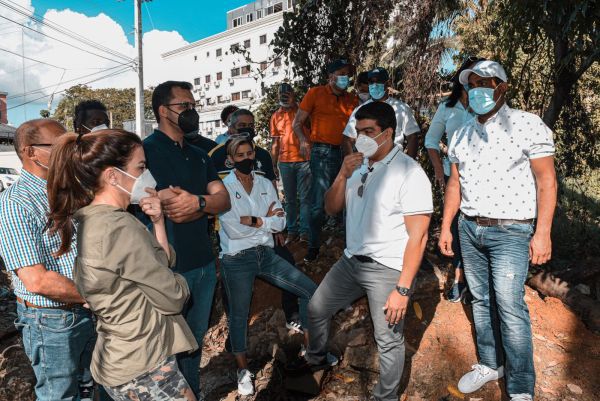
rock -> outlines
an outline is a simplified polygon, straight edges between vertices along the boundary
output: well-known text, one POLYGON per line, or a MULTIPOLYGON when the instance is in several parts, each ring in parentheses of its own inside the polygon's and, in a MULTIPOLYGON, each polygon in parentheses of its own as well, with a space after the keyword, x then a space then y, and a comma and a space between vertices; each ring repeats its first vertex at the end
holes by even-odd
POLYGON ((358 329, 353 330, 349 333, 350 341, 348 342, 348 346, 351 347, 362 346, 366 344, 367 342, 366 334, 364 329, 360 328, 358 329))
POLYGON ((348 347, 345 352, 342 362, 342 367, 351 367, 360 370, 365 370, 378 373, 379 371, 379 357, 378 352, 368 345, 367 346, 353 347, 348 347))
POLYGON ((591 291, 590 287, 584 284, 579 284, 575 286, 575 289, 585 295, 590 295, 591 293, 591 291))
POLYGON ((567 385, 568 389, 573 393, 579 395, 583 394, 583 390, 577 385, 570 383, 568 384, 567 385))
POLYGON ((286 321, 284 312, 280 309, 276 309, 274 313, 272 315, 267 324, 272 327, 285 327, 286 321))

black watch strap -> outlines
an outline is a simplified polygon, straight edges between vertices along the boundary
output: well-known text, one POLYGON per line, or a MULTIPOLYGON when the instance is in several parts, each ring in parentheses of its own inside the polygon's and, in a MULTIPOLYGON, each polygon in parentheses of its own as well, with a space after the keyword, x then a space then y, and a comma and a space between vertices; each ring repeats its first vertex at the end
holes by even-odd
POLYGON ((199 209, 197 210, 201 212, 205 209, 206 205, 206 200, 203 195, 198 195, 199 205, 199 209))
POLYGON ((258 220, 256 216, 251 216, 251 224, 254 228, 257 224, 258 220))

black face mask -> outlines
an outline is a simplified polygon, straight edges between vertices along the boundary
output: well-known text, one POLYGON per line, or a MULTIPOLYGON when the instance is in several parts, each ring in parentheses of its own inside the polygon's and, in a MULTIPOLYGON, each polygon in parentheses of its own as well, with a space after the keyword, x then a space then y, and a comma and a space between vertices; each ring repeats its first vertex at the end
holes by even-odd
POLYGON ((251 173, 254 169, 255 160, 254 159, 250 159, 248 158, 234 163, 234 167, 241 173, 247 175, 251 173))
MULTIPOLYGON (((199 128, 199 115, 195 109, 189 109, 177 114, 179 115, 177 124, 184 134, 188 134, 193 132, 197 132, 199 128)), ((172 111, 174 110, 168 109, 172 111)))
POLYGON ((254 139, 255 135, 255 131, 253 127, 243 127, 245 128, 241 128, 237 129, 238 134, 243 135, 247 135, 249 139, 254 139))

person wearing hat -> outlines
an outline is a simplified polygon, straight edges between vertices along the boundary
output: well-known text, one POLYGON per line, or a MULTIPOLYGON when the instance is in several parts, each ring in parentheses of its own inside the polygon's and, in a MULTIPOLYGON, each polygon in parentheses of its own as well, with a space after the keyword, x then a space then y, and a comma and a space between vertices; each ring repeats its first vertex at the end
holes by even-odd
MULTIPOLYGON (((271 153, 273 168, 282 181, 286 200, 285 207, 287 222, 287 243, 293 242, 299 239, 307 242, 309 237, 310 203, 308 198, 311 178, 309 160, 309 155, 300 155, 300 144, 293 130, 293 122, 298 110, 294 92, 292 86, 288 83, 282 83, 279 87, 279 101, 280 107, 272 116, 270 120, 270 131, 272 140, 271 153)), ((304 131, 307 136, 309 128, 305 124, 304 131)))
POLYGON ((346 152, 350 151, 357 137, 355 116, 357 111, 364 105, 374 101, 385 102, 394 108, 396 115, 396 121, 397 121, 395 142, 399 147, 404 148, 404 142, 407 141, 406 148, 406 152, 410 157, 415 158, 417 154, 418 146, 418 136, 420 128, 414 116, 413 110, 405 103, 399 99, 390 97, 388 88, 392 85, 388 71, 380 66, 368 72, 369 90, 371 100, 367 101, 354 110, 344 130, 344 148, 346 152))
POLYGON ((324 209, 324 194, 333 182, 339 171, 342 161, 341 147, 344 128, 353 110, 358 104, 358 97, 353 93, 347 91, 352 66, 347 60, 339 59, 329 64, 327 71, 329 75, 327 84, 310 88, 301 102, 293 123, 293 129, 300 143, 300 156, 308 159, 310 154, 310 167, 312 178, 310 194, 311 208, 311 213, 309 249, 304 261, 310 262, 317 259, 320 245, 320 235, 325 216, 324 209), (304 126, 310 117, 310 136, 305 135, 304 126))
POLYGON ((458 387, 462 393, 471 393, 482 387, 485 383, 505 376, 507 391, 513 401, 529 401, 533 399, 535 384, 531 323, 527 306, 524 300, 524 287, 530 262, 536 265, 545 264, 551 257, 551 226, 556 203, 557 187, 553 156, 555 151, 552 132, 537 115, 511 108, 505 103, 508 86, 506 72, 498 62, 484 60, 459 73, 459 83, 468 87, 469 106, 477 115, 454 134, 449 147, 451 175, 446 187, 442 227, 439 242, 440 251, 447 256, 453 256, 451 225, 453 218, 460 211, 458 226, 465 274, 473 299, 472 305, 479 362, 459 380, 458 387))
MULTIPOLYGON (((467 91, 459 81, 459 76, 462 71, 473 66, 478 62, 486 59, 471 56, 465 60, 451 79, 452 87, 450 95, 440 103, 436 112, 431 122, 425 138, 425 146, 435 173, 435 183, 443 189, 450 176, 450 163, 447 156, 441 157, 440 153, 447 154, 447 146, 443 146, 443 151, 440 144, 445 133, 449 144, 457 130, 461 128, 465 123, 474 117, 468 106, 468 96, 467 91)), ((468 287, 465 279, 458 237, 458 215, 452 222, 453 245, 454 255, 452 259, 452 264, 455 270, 454 283, 446 294, 447 299, 454 303, 468 299, 468 287)))

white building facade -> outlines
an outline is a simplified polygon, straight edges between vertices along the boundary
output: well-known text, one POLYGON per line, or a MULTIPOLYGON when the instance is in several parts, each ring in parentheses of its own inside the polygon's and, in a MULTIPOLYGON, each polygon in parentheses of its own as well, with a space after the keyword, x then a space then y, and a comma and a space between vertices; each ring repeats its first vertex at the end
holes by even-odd
POLYGON ((220 119, 220 112, 228 105, 252 109, 259 105, 264 94, 264 89, 285 80, 291 80, 291 68, 274 50, 271 44, 275 33, 283 23, 283 13, 294 11, 296 0, 259 0, 227 12, 227 30, 220 33, 163 54, 165 65, 173 71, 174 79, 187 81, 193 84, 197 110, 200 115, 200 134, 213 139, 226 130, 220 119))

